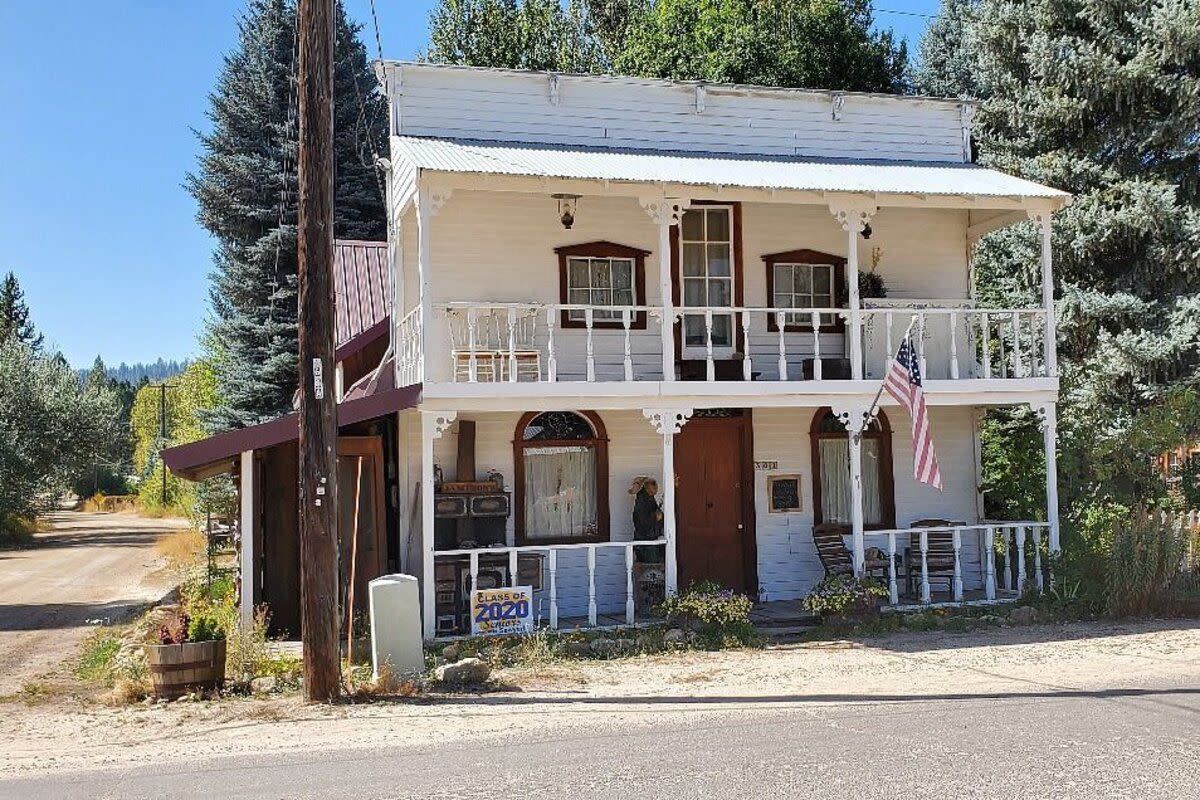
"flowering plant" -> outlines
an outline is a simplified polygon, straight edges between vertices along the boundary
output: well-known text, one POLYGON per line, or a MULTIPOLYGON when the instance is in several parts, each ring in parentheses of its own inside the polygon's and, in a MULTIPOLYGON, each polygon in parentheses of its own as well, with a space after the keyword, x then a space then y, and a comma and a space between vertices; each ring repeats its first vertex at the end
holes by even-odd
POLYGON ((813 613, 825 615, 841 615, 861 613, 869 613, 877 604, 877 598, 887 597, 887 590, 874 579, 860 579, 848 574, 829 574, 802 601, 805 608, 813 613))

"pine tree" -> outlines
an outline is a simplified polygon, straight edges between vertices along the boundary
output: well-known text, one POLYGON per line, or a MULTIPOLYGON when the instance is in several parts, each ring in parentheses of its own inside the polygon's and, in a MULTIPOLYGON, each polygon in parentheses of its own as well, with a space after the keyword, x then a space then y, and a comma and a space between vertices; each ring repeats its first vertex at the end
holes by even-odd
MULTIPOLYGON (((295 8, 292 0, 250 0, 240 23, 239 46, 227 56, 210 101, 211 133, 199 135, 204 151, 197 171, 187 177, 187 187, 199 203, 199 221, 217 240, 210 290, 211 313, 206 341, 219 353, 209 353, 217 372, 218 404, 208 419, 214 429, 251 425, 289 411, 297 382, 297 319, 295 63, 295 8)), ((341 238, 385 239, 386 219, 374 156, 384 151, 386 110, 362 44, 339 2, 337 9, 335 53, 335 234, 341 238)))
MULTIPOLYGON (((968 35, 976 75, 961 91, 977 91, 983 100, 976 124, 982 162, 1072 192, 1076 201, 1056 216, 1053 235, 1062 389, 1060 419, 1060 463, 1066 502, 1116 495, 1140 501, 1163 488, 1151 470, 1151 458, 1169 442, 1138 435, 1145 452, 1133 449, 1131 433, 1162 428, 1149 423, 1200 381, 1200 97, 1200 5, 1196 0, 1025 0, 982 0, 968 35), (1113 475, 1113 464, 1132 474, 1113 475)), ((1037 235, 1029 224, 1024 224, 987 236, 976 253, 982 299, 1004 305, 1036 303, 1039 279, 1037 235)), ((950 69, 934 78, 951 85, 963 79, 950 69)))
POLYGON ((978 15, 981 0, 942 0, 938 15, 922 37, 919 48, 919 64, 915 70, 915 82, 917 91, 923 94, 938 96, 961 96, 978 97, 981 93, 978 83, 978 67, 974 60, 975 51, 972 45, 973 25, 978 15))
POLYGON ((39 349, 43 342, 43 337, 36 329, 30 319, 29 308, 24 298, 24 294, 14 273, 9 271, 0 285, 0 343, 14 337, 24 345, 35 350, 39 349))

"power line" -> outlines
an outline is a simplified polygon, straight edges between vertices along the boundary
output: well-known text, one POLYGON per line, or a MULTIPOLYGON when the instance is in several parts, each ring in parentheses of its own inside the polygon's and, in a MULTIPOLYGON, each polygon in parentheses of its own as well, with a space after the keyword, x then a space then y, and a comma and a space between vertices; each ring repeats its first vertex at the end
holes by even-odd
POLYGON ((932 20, 937 19, 938 15, 904 10, 897 10, 878 8, 874 8, 872 13, 922 18, 932 20))

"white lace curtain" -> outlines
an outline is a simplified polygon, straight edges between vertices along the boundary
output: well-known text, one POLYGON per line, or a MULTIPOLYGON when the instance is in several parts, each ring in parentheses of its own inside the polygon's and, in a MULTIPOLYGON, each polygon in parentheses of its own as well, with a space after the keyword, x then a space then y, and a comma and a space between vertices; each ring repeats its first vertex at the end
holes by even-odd
MULTIPOLYGON (((849 445, 847 439, 821 439, 818 447, 821 488, 821 509, 823 522, 850 525, 849 445)), ((882 524, 883 518, 880 485, 880 442, 876 439, 864 438, 861 446, 862 465, 864 525, 882 524)))
POLYGON ((541 448, 528 446, 524 450, 524 485, 526 537, 530 539, 567 539, 594 536, 597 530, 596 485, 596 460, 594 448, 587 446, 555 446, 541 448))

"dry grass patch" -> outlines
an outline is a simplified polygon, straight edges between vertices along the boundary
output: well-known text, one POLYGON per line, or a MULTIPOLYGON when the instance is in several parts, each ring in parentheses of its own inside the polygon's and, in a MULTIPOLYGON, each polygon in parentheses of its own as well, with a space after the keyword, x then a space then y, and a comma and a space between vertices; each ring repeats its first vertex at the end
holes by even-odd
POLYGON ((207 544, 204 534, 193 528, 188 528, 173 532, 163 536, 155 543, 155 548, 159 555, 165 559, 169 568, 179 571, 186 570, 201 561, 205 555, 207 544))

